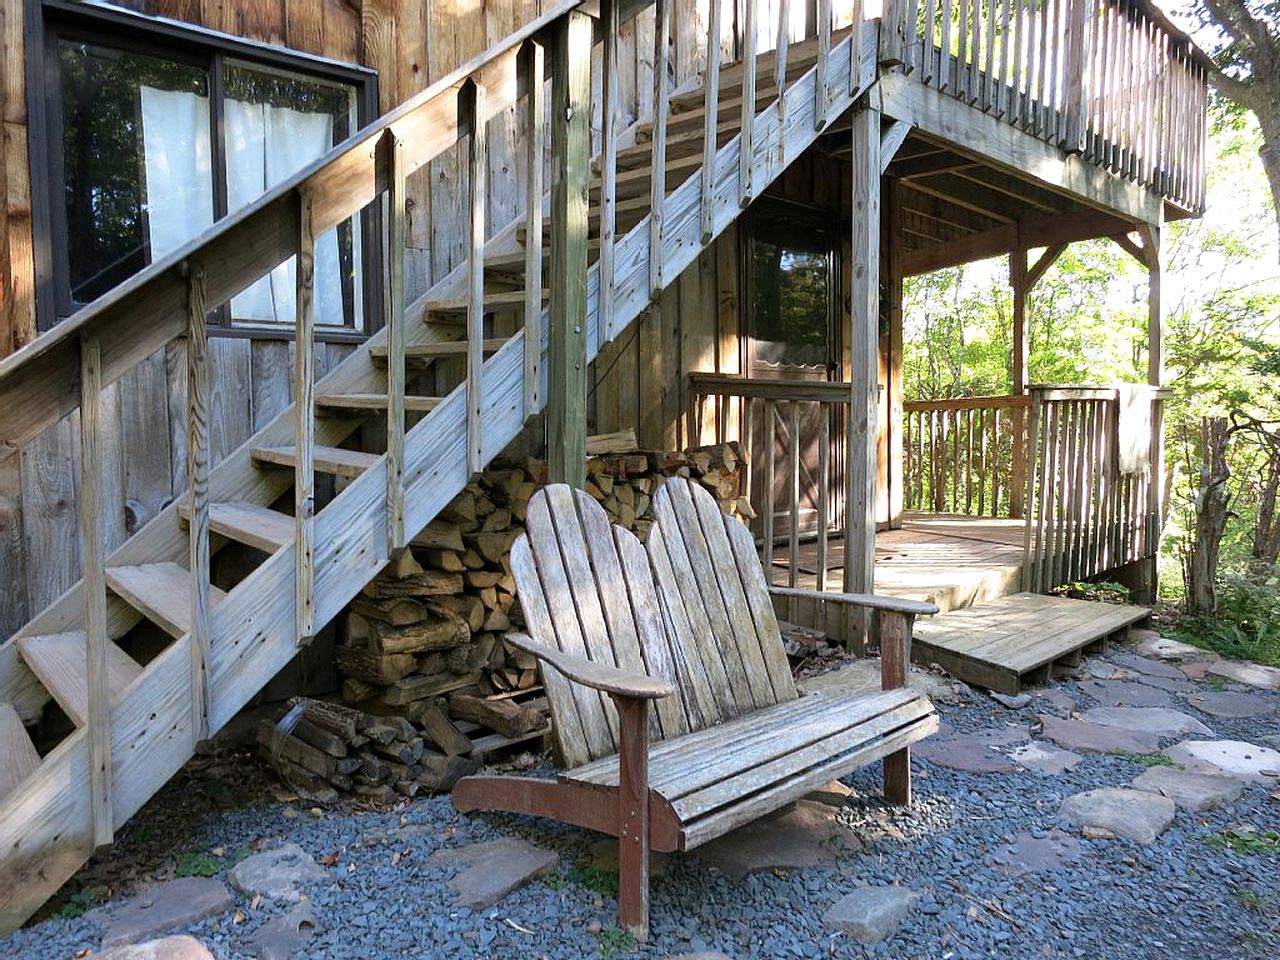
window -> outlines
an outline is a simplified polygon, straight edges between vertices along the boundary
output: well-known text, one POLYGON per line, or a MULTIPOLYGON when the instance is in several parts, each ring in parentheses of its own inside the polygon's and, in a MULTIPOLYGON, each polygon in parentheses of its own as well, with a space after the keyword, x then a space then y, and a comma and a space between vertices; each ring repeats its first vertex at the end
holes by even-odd
MULTIPOLYGON (((44 29, 48 83, 47 115, 50 182, 47 186, 49 230, 45 292, 52 294, 58 320, 205 231, 216 220, 245 206, 352 135, 371 114, 375 95, 370 72, 95 4, 46 0, 44 29)), ((371 304, 363 244, 376 234, 368 213, 342 223, 316 240, 316 322, 332 331, 367 332, 366 304, 371 304)), ((291 259, 230 300, 216 319, 229 327, 268 329, 295 321, 295 264, 291 259)))

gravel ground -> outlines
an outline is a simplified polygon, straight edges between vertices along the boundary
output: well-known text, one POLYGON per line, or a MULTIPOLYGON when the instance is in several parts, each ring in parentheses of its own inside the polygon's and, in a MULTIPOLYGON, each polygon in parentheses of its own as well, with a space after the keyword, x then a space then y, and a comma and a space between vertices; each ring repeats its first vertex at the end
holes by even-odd
MULTIPOLYGON (((446 798, 419 800, 387 812, 342 808, 321 812, 280 800, 241 805, 270 792, 259 774, 248 773, 242 756, 199 761, 163 791, 123 830, 112 852, 81 872, 52 908, 66 913, 197 867, 224 874, 238 852, 288 838, 326 864, 333 881, 310 892, 320 927, 299 957, 362 960, 404 957, 662 957, 687 951, 718 950, 731 957, 1058 958, 1191 960, 1280 956, 1280 848, 1249 853, 1214 841, 1232 823, 1280 832, 1280 803, 1258 784, 1222 809, 1202 815, 1179 811, 1173 826, 1148 847, 1119 839, 1082 841, 1084 854, 1063 869, 1010 878, 992 860, 993 851, 1023 832, 1040 836, 1057 827, 1079 835, 1056 816, 1063 798, 1096 787, 1125 786, 1146 767, 1124 757, 1089 753, 1073 771, 1053 777, 1032 772, 971 774, 915 760, 916 803, 909 811, 886 807, 880 799, 878 765, 847 778, 855 793, 840 814, 862 838, 864 849, 832 864, 735 880, 700 865, 695 856, 673 858, 666 875, 652 883, 652 936, 640 949, 614 928, 617 903, 599 888, 599 875, 583 870, 592 836, 545 821, 499 816, 465 818, 455 814, 446 798), (446 882, 453 868, 427 868, 432 850, 516 834, 560 853, 559 872, 519 890, 483 914, 454 908, 446 882), (918 891, 923 898, 890 940, 867 948, 823 925, 827 907, 857 886, 896 884, 918 891)), ((60 916, 43 920, 0 942, 0 959, 67 960, 97 946, 97 928, 88 918, 60 916)), ((250 958, 255 931, 286 908, 242 900, 239 910, 189 928, 221 960, 250 958)), ((1046 701, 1013 711, 978 692, 938 706, 948 732, 975 732, 1031 723, 1046 701)), ((1219 737, 1261 742, 1280 733, 1280 717, 1221 720, 1180 702, 1177 707, 1207 723, 1219 737)), ((1083 709, 1096 704, 1075 680, 1055 684, 1083 709)), ((1280 690, 1263 694, 1280 705, 1280 690)))

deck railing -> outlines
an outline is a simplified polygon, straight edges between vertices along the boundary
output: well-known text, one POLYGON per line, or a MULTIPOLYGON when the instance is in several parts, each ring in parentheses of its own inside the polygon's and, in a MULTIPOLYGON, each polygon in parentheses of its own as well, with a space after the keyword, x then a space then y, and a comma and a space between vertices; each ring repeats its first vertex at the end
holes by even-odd
POLYGON ((1020 517, 1023 513, 1023 497, 1025 481, 1025 416, 1032 400, 1026 396, 988 396, 939 400, 904 402, 903 463, 904 506, 909 510, 991 517, 1020 517))
POLYGON ((921 81, 1047 141, 1079 154, 1099 166, 1154 189, 1190 211, 1200 211, 1204 201, 1208 63, 1204 55, 1147 0, 886 0, 881 41, 881 59, 901 63, 921 81))

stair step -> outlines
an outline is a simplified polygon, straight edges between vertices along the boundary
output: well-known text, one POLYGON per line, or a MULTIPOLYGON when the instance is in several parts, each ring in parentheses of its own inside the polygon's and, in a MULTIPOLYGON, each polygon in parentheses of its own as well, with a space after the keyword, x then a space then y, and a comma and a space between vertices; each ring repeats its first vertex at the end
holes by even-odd
MULTIPOLYGON (((313 453, 314 470, 321 473, 347 477, 357 477, 379 460, 378 455, 326 446, 315 446, 313 453)), ((295 463, 295 449, 292 445, 253 449, 251 456, 259 465, 272 466, 293 467, 295 463)))
MULTIPOLYGON (((244 502, 211 503, 209 510, 211 531, 235 541, 271 554, 287 543, 292 542, 294 534, 294 521, 293 517, 265 507, 244 502)), ((189 507, 184 503, 178 507, 179 516, 185 521, 189 521, 189 507)))
MULTIPOLYGON (((107 583, 112 591, 173 637, 182 637, 190 631, 192 578, 189 571, 176 563, 163 562, 142 565, 110 567, 106 572, 107 583)), ((209 602, 212 608, 226 596, 223 591, 210 585, 209 602)))
MULTIPOLYGON (((331 412, 340 411, 385 411, 389 405, 386 394, 372 393, 358 393, 354 394, 325 394, 316 397, 316 408, 331 412)), ((405 410, 415 412, 428 412, 434 409, 442 400, 438 397, 416 396, 405 395, 405 410)))
MULTIPOLYGON (((484 300, 484 312, 522 312, 525 305, 525 292, 521 290, 486 293, 484 300)), ((449 299, 429 302, 425 307, 425 312, 428 318, 435 314, 444 316, 461 314, 465 315, 469 306, 469 297, 459 297, 449 299)), ((544 290, 542 296, 544 303, 549 297, 549 293, 544 290)))
POLYGON ((39 766, 40 758, 18 714, 11 704, 0 702, 0 803, 29 776, 39 766))
MULTIPOLYGON (((465 356, 467 352, 467 340, 451 340, 405 346, 405 358, 419 360, 465 356)), ((482 346, 485 354, 493 354, 507 342, 507 338, 485 339, 482 346)), ((384 343, 370 347, 370 357, 376 360, 385 361, 388 352, 384 343)))
MULTIPOLYGON (((24 661, 77 727, 84 726, 88 699, 86 676, 86 636, 82 630, 62 633, 19 638, 16 643, 24 661)), ((115 697, 142 672, 142 667, 112 642, 107 641, 107 679, 111 698, 115 697)))

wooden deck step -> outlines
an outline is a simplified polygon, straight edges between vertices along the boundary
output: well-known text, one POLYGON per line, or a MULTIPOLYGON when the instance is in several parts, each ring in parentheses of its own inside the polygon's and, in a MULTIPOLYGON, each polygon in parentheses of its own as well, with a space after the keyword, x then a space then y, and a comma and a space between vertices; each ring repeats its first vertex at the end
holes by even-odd
MULTIPOLYGON (((372 393, 354 393, 352 394, 324 394, 316 397, 316 407, 319 412, 333 414, 345 411, 374 412, 387 410, 388 400, 386 394, 372 393)), ((413 412, 429 412, 439 405, 442 399, 438 397, 416 396, 405 395, 405 410, 413 412)))
POLYGON ((18 714, 11 704, 0 702, 0 803, 39 766, 40 758, 18 714))
MULTIPOLYGON (((175 638, 181 637, 189 632, 191 621, 191 598, 192 582, 190 572, 176 563, 163 562, 142 565, 110 567, 106 572, 106 579, 111 591, 123 599, 154 623, 175 638)), ((214 606, 225 597, 224 591, 210 585, 209 606, 214 606)))
MULTIPOLYGON (((317 472, 346 477, 357 477, 379 460, 378 455, 326 446, 315 446, 313 459, 314 467, 317 472)), ((254 461, 263 466, 293 467, 296 459, 294 446, 279 446, 254 449, 251 454, 254 461)))
MULTIPOLYGON (((485 313, 496 312, 523 312, 525 304, 525 292, 522 290, 487 292, 484 299, 484 309, 485 313)), ((466 296, 428 302, 423 309, 428 319, 434 316, 448 317, 466 314, 469 306, 469 300, 466 296)), ((541 298, 545 303, 549 298, 549 290, 543 289, 541 298)))
POLYGON ((1054 664, 1077 665, 1088 648, 1104 647, 1111 639, 1126 636, 1130 626, 1146 619, 1151 612, 1146 608, 1024 593, 1019 593, 951 612, 915 624, 912 658, 921 663, 936 665, 968 683, 1012 695, 1017 694, 1023 685, 1049 680, 1054 664))
MULTIPOLYGON (((17 644, 23 659, 76 726, 83 726, 87 711, 86 654, 86 639, 83 630, 19 638, 17 644)), ((142 667, 117 646, 107 641, 107 667, 109 694, 114 698, 142 672, 142 667)))
MULTIPOLYGON (((212 532, 268 553, 273 553, 287 543, 292 542, 294 534, 294 519, 290 516, 268 508, 245 502, 228 502, 210 504, 210 528, 212 532)), ((184 521, 189 521, 189 508, 185 502, 178 506, 179 517, 184 521)))
MULTIPOLYGON (((467 352, 467 340, 450 340, 405 346, 405 358, 416 360, 422 360, 465 356, 467 352)), ((506 338, 484 340, 482 347, 485 354, 493 354, 507 342, 506 338)), ((387 356, 387 347, 383 344, 377 344, 370 347, 370 356, 376 360, 385 361, 387 356)))

